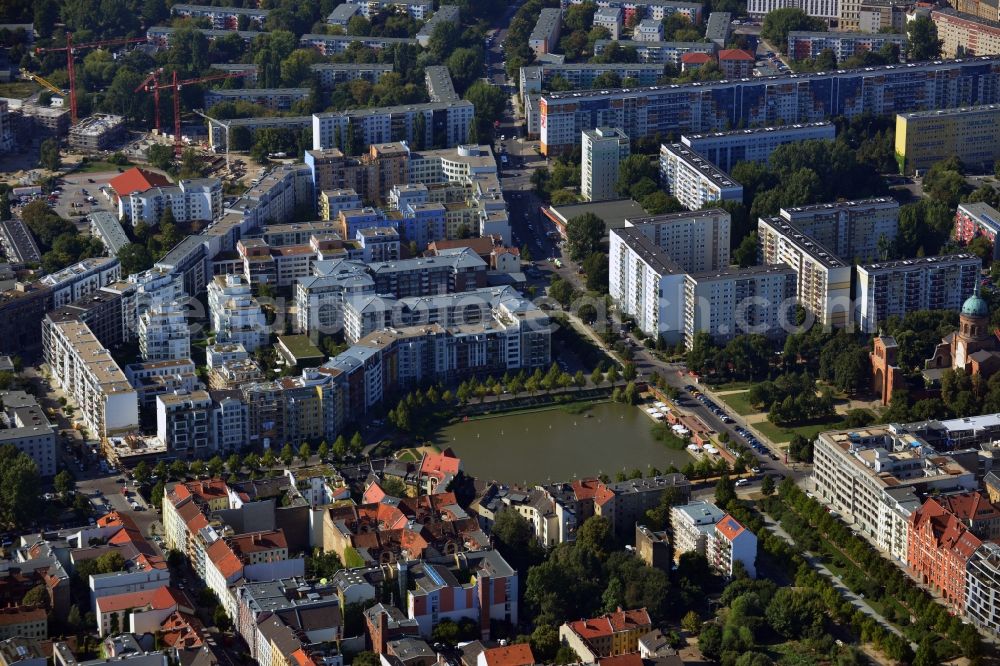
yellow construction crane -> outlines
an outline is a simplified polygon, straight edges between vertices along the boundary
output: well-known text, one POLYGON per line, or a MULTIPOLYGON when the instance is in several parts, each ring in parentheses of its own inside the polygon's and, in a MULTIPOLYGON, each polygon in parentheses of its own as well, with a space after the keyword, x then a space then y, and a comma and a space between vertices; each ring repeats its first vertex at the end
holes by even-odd
POLYGON ((42 77, 36 74, 30 72, 22 68, 20 72, 23 78, 33 81, 37 83, 52 92, 52 93, 61 97, 66 97, 67 93, 42 77))

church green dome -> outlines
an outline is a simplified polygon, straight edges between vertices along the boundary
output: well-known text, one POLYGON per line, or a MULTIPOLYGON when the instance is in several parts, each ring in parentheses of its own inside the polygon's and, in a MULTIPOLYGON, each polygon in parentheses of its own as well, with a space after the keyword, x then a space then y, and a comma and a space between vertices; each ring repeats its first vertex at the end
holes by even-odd
POLYGON ((989 316, 988 306, 986 302, 978 293, 978 288, 975 293, 966 300, 962 306, 961 313, 963 316, 967 316, 985 318, 989 316))

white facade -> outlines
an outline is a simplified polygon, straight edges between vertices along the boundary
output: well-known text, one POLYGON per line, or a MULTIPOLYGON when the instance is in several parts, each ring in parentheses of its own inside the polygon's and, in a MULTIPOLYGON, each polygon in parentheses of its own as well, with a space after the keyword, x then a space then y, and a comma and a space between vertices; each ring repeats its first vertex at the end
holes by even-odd
POLYGON ((724 269, 730 264, 730 235, 731 215, 723 209, 715 208, 689 212, 671 213, 661 215, 626 219, 624 228, 634 228, 647 237, 662 252, 681 267, 684 272, 697 272, 724 269))
POLYGON ((659 42, 663 41, 664 32, 662 22, 655 19, 644 19, 634 28, 633 35, 634 41, 653 42, 659 42))
POLYGON ((798 207, 782 208, 779 214, 804 234, 831 250, 839 257, 849 262, 859 258, 868 261, 877 261, 881 256, 880 244, 895 241, 898 231, 899 205, 891 196, 860 200, 832 202, 798 207))
POLYGON ((1000 636, 1000 544, 986 541, 974 554, 968 564, 966 583, 965 604, 965 616, 979 628, 988 632, 995 636, 1000 636))
POLYGON ((819 323, 825 326, 845 327, 850 325, 853 307, 851 299, 851 282, 852 266, 840 260, 833 252, 802 233, 782 218, 758 218, 758 235, 762 258, 764 264, 783 264, 791 267, 797 274, 796 287, 799 304, 813 314, 819 323))
POLYGON ((121 278, 121 265, 117 257, 95 257, 82 260, 59 271, 42 277, 38 282, 51 289, 52 308, 57 308, 81 299, 103 287, 121 278))
POLYGON ((673 549, 675 559, 685 552, 693 552, 707 556, 709 539, 714 537, 715 525, 727 514, 712 503, 707 501, 692 501, 685 505, 679 505, 671 507, 670 514, 670 522, 673 539, 673 549))
POLYGON ((270 334, 263 311, 252 295, 250 286, 242 277, 234 275, 218 276, 208 285, 208 301, 212 328, 216 333, 216 341, 242 344, 248 353, 252 353, 267 343, 270 334))
POLYGON ((220 179, 205 179, 182 180, 175 186, 156 187, 140 192, 135 192, 119 200, 120 216, 131 218, 133 226, 141 222, 151 226, 157 225, 168 207, 176 220, 180 222, 201 221, 211 221, 221 216, 223 211, 222 188, 220 179))
POLYGON ((690 210, 698 210, 711 203, 721 201, 731 201, 742 202, 744 188, 727 174, 695 152, 681 144, 662 144, 660 152, 660 171, 661 183, 665 189, 690 210))
POLYGON ((111 355, 100 343, 86 325, 78 321, 52 322, 46 318, 42 330, 44 358, 49 367, 53 380, 79 408, 82 421, 95 437, 137 430, 139 423, 137 394, 111 355))
POLYGON ((746 161, 765 163, 777 147, 789 143, 811 140, 834 140, 836 133, 836 126, 828 121, 772 127, 765 127, 704 134, 686 134, 681 136, 681 143, 727 173, 737 162, 746 161))
POLYGON ((581 182, 581 194, 587 201, 598 201, 617 198, 616 188, 620 162, 630 155, 630 145, 628 137, 618 128, 599 127, 582 133, 581 182))
POLYGON ((648 334, 662 336, 669 342, 676 342, 682 334, 683 324, 684 273, 680 266, 672 261, 637 229, 611 229, 609 252, 609 292, 621 311, 635 319, 640 330, 648 334))
POLYGON ((879 324, 891 316, 903 316, 909 312, 929 309, 958 311, 966 299, 971 295, 982 271, 982 261, 977 255, 961 254, 926 257, 874 264, 859 265, 856 272, 855 285, 855 321, 862 331, 874 334, 879 324))
POLYGON ((337 147, 335 140, 338 133, 342 142, 346 142, 349 131, 353 131, 363 145, 388 143, 399 139, 400 129, 404 139, 411 144, 415 143, 418 114, 424 117, 425 136, 423 142, 424 146, 433 146, 438 132, 447 146, 455 146, 467 142, 470 124, 473 120, 475 109, 470 102, 464 100, 455 102, 416 104, 405 106, 372 108, 313 114, 313 150, 319 150, 337 147))
POLYGON ((0 395, 0 445, 11 445, 32 458, 36 465, 41 476, 47 477, 56 475, 58 462, 56 444, 56 432, 33 396, 21 391, 2 391, 0 395))
POLYGON ((718 342, 728 340, 738 335, 754 333, 780 337, 794 326, 794 308, 796 304, 796 274, 789 266, 775 265, 690 274, 686 276, 684 300, 684 335, 686 345, 690 348, 697 333, 705 332, 718 342))
POLYGON ((149 568, 95 575, 89 576, 89 584, 91 601, 90 610, 96 610, 96 599, 103 597, 157 589, 170 585, 170 570, 164 566, 160 568, 149 568))
POLYGON ((789 7, 796 7, 801 9, 810 16, 823 19, 834 20, 838 18, 840 5, 843 0, 748 0, 747 11, 751 16, 761 17, 774 10, 789 7))
POLYGON ((166 361, 191 358, 190 332, 186 319, 185 307, 176 302, 166 304, 156 304, 139 317, 138 330, 140 352, 144 361, 166 361))
POLYGON ((623 23, 623 18, 622 9, 617 7, 600 7, 595 12, 593 22, 593 27, 603 27, 609 31, 610 35, 610 39, 615 40, 620 39, 623 23))

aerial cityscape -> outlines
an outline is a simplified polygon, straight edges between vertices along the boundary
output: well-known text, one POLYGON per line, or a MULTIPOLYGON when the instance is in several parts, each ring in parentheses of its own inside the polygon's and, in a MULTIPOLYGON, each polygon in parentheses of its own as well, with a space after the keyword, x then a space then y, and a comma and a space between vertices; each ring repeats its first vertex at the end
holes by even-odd
POLYGON ((1000 666, 1000 7, 997 0, 390 0, 216 0, 206 5, 154 0, 1 0, 0 42, 0 666, 933 666, 1000 666))

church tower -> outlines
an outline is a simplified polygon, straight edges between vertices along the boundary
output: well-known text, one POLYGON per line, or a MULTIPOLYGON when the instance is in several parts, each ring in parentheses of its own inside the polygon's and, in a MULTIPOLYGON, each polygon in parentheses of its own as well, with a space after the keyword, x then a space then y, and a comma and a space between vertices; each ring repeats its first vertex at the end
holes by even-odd
POLYGON ((953 369, 965 368, 969 362, 969 357, 977 351, 990 347, 989 314, 987 302, 979 295, 979 285, 977 281, 973 294, 964 303, 961 310, 959 328, 955 335, 954 342, 953 369))

